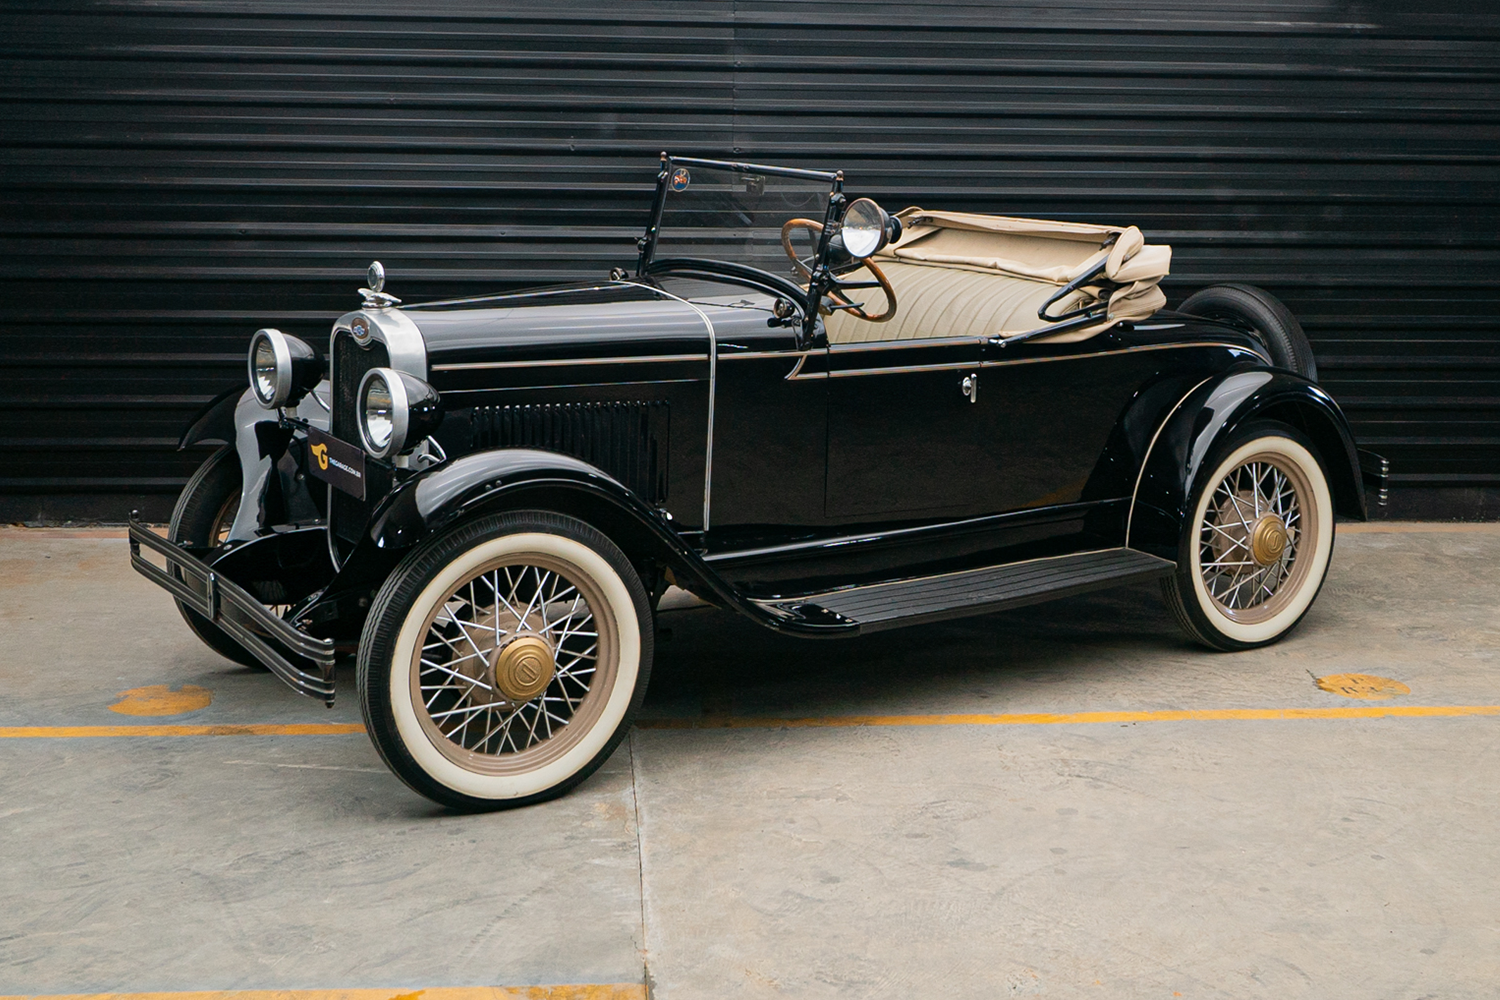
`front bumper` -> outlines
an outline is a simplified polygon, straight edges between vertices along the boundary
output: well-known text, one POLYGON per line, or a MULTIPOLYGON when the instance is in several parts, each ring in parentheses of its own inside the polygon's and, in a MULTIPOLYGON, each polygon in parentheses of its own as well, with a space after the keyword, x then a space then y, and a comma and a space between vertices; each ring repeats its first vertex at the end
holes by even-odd
POLYGON ((331 706, 334 700, 334 641, 307 635, 281 618, 238 585, 193 554, 163 538, 139 522, 132 511, 128 533, 132 567, 225 632, 268 669, 299 693, 322 699, 331 706), (142 556, 142 545, 164 558, 165 570, 142 556))

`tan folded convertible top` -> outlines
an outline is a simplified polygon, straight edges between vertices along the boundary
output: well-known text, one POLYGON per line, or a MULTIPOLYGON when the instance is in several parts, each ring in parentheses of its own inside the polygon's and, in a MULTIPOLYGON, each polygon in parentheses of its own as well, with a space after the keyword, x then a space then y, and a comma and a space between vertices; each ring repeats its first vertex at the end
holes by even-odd
MULTIPOLYGON (((1157 283, 1170 272, 1171 247, 1146 244, 1140 229, 928 210, 913 207, 898 213, 904 228, 902 239, 880 251, 874 258, 890 280, 900 308, 889 323, 874 324, 837 311, 825 323, 832 343, 980 336, 999 337, 1033 334, 1038 341, 1069 342, 1087 339, 1121 321, 1144 319, 1166 304, 1157 283), (1057 316, 1107 303, 1097 316, 1063 325, 1040 319, 1037 311, 1062 288, 1096 271, 1111 284, 1084 284, 1048 308, 1048 315, 1057 316), (1042 332, 1052 326, 1060 327, 1055 335, 1042 332)), ((879 312, 880 293, 876 290, 866 311, 879 312)))

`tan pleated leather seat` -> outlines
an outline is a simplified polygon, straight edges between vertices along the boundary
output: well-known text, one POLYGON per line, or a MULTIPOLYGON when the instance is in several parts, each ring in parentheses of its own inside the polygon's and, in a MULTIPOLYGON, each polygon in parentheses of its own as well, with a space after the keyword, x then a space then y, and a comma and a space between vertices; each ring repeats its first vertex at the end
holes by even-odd
MULTIPOLYGON (((1037 316, 1040 308, 1064 286, 1097 270, 1116 287, 1112 294, 1088 284, 1051 306, 1051 314, 1061 314, 1075 308, 1108 305, 1099 321, 1036 339, 1063 342, 1085 340, 1121 321, 1145 318, 1166 304, 1157 283, 1169 272, 1171 248, 1163 245, 1147 245, 1139 229, 911 209, 898 213, 905 229, 901 240, 877 253, 875 261, 889 279, 899 306, 896 316, 886 323, 871 323, 839 310, 825 318, 830 343, 845 344, 900 340, 999 337, 1042 331, 1051 324, 1037 316)), ((883 313, 886 305, 881 289, 856 292, 868 313, 883 313)), ((853 280, 867 279, 868 273, 855 273, 853 280)))
MULTIPOLYGON (((1037 316, 1038 309, 1059 289, 1057 285, 997 274, 987 274, 971 270, 891 262, 880 264, 896 293, 899 307, 896 317, 885 323, 871 323, 838 311, 824 319, 830 343, 841 344, 900 340, 987 337, 1027 331, 1042 325, 1037 316)), ((858 297, 873 314, 885 308, 884 293, 873 288, 858 297)))

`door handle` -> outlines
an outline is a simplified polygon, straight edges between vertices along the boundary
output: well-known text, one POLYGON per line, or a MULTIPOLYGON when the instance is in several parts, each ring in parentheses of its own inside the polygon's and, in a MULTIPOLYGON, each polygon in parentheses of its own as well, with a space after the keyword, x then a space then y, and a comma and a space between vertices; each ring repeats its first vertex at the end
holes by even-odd
POLYGON ((979 377, 978 373, 973 373, 964 377, 961 383, 961 391, 968 399, 970 403, 976 403, 979 381, 979 377))

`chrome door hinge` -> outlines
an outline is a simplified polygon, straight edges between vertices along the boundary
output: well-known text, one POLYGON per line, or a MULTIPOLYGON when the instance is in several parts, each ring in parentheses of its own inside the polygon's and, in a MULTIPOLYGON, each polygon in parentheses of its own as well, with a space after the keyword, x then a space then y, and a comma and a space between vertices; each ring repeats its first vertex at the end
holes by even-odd
POLYGON ((976 403, 978 390, 979 378, 978 373, 973 373, 964 377, 961 384, 961 391, 968 398, 971 403, 976 403))

